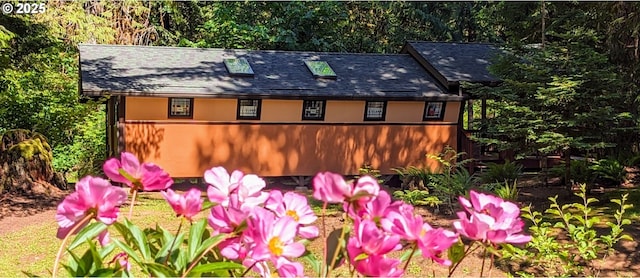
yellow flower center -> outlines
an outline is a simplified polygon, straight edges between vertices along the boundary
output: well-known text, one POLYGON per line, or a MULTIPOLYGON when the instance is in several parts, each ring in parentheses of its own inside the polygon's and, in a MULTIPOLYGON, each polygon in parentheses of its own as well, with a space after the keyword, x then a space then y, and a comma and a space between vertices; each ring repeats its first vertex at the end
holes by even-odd
POLYGON ((269 249, 273 255, 277 256, 281 256, 282 255, 284 246, 282 242, 279 237, 272 237, 268 243, 269 249))
POLYGON ((287 210, 286 213, 286 215, 291 217, 297 222, 299 221, 299 217, 296 211, 292 210, 287 210))

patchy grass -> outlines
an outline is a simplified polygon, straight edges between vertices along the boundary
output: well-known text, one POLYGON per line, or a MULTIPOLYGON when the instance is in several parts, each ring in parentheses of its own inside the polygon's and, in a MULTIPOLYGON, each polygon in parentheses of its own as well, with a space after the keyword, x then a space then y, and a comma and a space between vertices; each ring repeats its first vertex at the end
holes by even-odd
POLYGON ((55 259, 55 254, 58 248, 60 241, 55 237, 57 226, 54 220, 48 223, 35 223, 19 231, 3 235, 0 241, 0 250, 3 250, 4 255, 0 257, 0 277, 16 277, 25 275, 21 271, 29 272, 35 274, 45 276, 52 276, 49 272, 55 259))
MULTIPOLYGON (((34 223, 18 231, 5 234, 0 237, 0 249, 6 255, 0 256, 0 277, 16 277, 23 276, 27 273, 40 276, 51 276, 56 253, 62 240, 56 239, 57 224, 52 217, 51 221, 40 223, 34 223)), ((179 223, 176 219, 171 208, 158 193, 144 193, 140 194, 133 211, 132 221, 141 227, 155 227, 156 222, 160 225, 175 232, 179 223)), ((129 208, 127 204, 121 207, 121 217, 127 215, 129 208)), ((119 236, 115 228, 110 228, 111 235, 115 238, 119 236)), ((59 274, 63 276, 67 273, 62 270, 59 274)), ((66 256, 61 262, 67 263, 66 256)))

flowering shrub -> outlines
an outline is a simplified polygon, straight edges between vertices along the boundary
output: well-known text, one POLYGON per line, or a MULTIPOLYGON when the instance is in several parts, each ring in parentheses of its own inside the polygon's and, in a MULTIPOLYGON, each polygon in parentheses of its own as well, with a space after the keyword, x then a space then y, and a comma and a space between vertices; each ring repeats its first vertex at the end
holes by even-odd
POLYGON ((131 153, 122 153, 120 160, 111 159, 104 163, 104 172, 111 181, 122 183, 130 187, 132 196, 129 217, 119 220, 119 208, 128 199, 126 191, 99 177, 86 177, 77 182, 76 189, 59 204, 56 219, 59 225, 58 235, 63 241, 54 264, 53 275, 57 275, 63 253, 66 249, 70 256, 69 262, 63 266, 71 276, 130 276, 133 266, 146 275, 175 277, 196 276, 238 276, 253 275, 294 277, 305 276, 300 260, 307 259, 315 271, 312 276, 329 277, 335 267, 347 263, 353 275, 397 277, 403 274, 412 258, 420 255, 448 268, 450 276, 465 257, 474 250, 471 246, 483 247, 487 250, 501 244, 525 244, 532 238, 522 233, 523 224, 518 206, 497 197, 471 191, 469 200, 460 196, 459 201, 465 210, 458 213, 459 220, 454 223, 454 230, 433 227, 415 214, 413 206, 402 201, 392 201, 390 195, 381 189, 377 180, 370 176, 363 176, 352 182, 345 181, 341 175, 328 172, 318 173, 313 180, 313 197, 324 203, 321 229, 315 225, 318 218, 310 207, 305 196, 293 192, 263 191, 266 182, 258 176, 235 171, 228 173, 226 169, 218 166, 204 172, 204 179, 209 185, 206 192, 207 200, 201 198, 202 192, 194 188, 181 195, 168 188, 174 183, 170 176, 158 166, 150 163, 141 164, 131 153), (161 227, 142 229, 129 221, 138 190, 146 191, 159 190, 181 221, 175 234, 161 227), (342 228, 332 232, 328 238, 324 221, 324 214, 329 203, 342 203, 345 213, 345 220, 342 228), (326 240, 322 262, 306 250, 305 245, 321 235, 326 240), (120 239, 110 239, 108 228, 112 227, 121 235, 120 239), (198 220, 193 217, 204 210, 209 212, 206 218, 198 220), (403 249, 405 254, 398 259, 390 254, 403 249), (84 243, 89 246, 80 255, 76 248, 84 243), (462 242, 461 236, 473 241, 467 248, 462 242), (185 222, 189 223, 189 233, 181 231, 185 222), (75 238, 67 245, 67 241, 76 234, 75 238))

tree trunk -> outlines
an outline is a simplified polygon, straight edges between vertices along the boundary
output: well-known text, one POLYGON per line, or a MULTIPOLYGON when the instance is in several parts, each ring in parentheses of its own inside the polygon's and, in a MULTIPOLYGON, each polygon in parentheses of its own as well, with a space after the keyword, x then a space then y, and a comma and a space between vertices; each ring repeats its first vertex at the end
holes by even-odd
POLYGON ((54 171, 52 164, 52 153, 51 148, 44 137, 40 134, 26 130, 10 130, 3 134, 0 141, 0 193, 5 192, 17 193, 27 195, 52 195, 60 193, 61 189, 66 189, 66 183, 62 174, 54 171))
POLYGON ((571 179, 571 152, 570 148, 566 148, 563 152, 565 163, 565 171, 564 175, 565 185, 569 190, 572 190, 572 187, 573 183, 571 179))

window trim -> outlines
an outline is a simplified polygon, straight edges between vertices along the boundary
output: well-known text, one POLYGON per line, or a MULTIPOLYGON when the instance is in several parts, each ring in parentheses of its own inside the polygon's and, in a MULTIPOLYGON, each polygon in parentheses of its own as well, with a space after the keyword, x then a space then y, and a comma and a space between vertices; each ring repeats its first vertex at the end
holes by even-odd
POLYGON ((169 119, 193 119, 194 103, 194 98, 173 97, 169 97, 171 98, 168 98, 168 110, 167 115, 169 119), (175 99, 180 99, 189 100, 189 108, 188 115, 172 115, 172 100, 174 100, 175 99))
POLYGON ((316 100, 310 99, 308 100, 304 100, 303 99, 301 120, 306 121, 324 121, 325 117, 326 107, 326 100, 316 100), (318 118, 310 118, 305 116, 305 111, 307 107, 307 103, 311 102, 315 102, 316 101, 321 101, 322 103, 321 112, 320 110, 321 116, 318 118))
POLYGON ((423 121, 442 121, 444 118, 447 101, 426 101, 425 104, 423 112, 423 121), (442 106, 439 117, 427 117, 428 111, 429 110, 427 110, 431 103, 440 103, 442 106))
POLYGON ((370 100, 372 101, 367 101, 365 102, 364 115, 364 121, 385 121, 386 119, 386 115, 387 101, 381 100, 370 100), (383 103, 382 112, 381 118, 371 118, 367 116, 368 108, 369 104, 376 102, 381 102, 383 103))
POLYGON ((261 111, 262 101, 261 99, 249 98, 244 98, 240 99, 237 99, 236 119, 239 120, 260 120, 261 116, 261 111), (244 100, 248 100, 257 101, 257 107, 256 116, 242 116, 240 115, 241 107, 241 101, 244 100))

